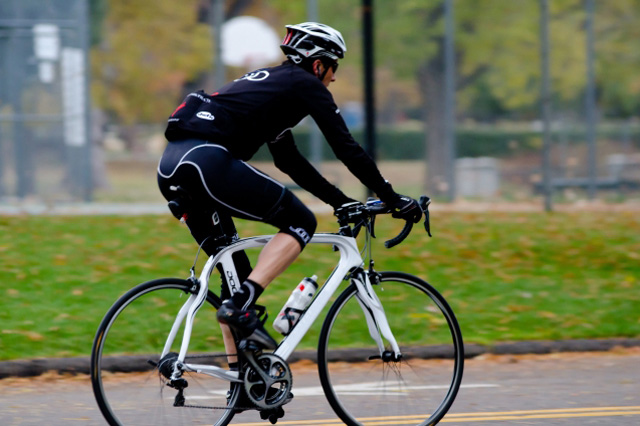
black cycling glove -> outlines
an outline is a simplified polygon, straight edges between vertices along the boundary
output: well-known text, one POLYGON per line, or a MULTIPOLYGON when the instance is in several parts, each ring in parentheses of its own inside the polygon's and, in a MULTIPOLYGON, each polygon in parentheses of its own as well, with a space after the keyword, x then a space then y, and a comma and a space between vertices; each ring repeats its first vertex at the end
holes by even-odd
POLYGON ((393 189, 391 185, 387 182, 384 188, 381 189, 378 193, 379 197, 386 205, 392 209, 392 217, 401 219, 415 223, 419 222, 422 216, 422 210, 418 202, 413 198, 396 193, 393 189))
POLYGON ((419 222, 422 217, 422 210, 417 200, 397 193, 398 197, 390 203, 385 203, 393 209, 392 217, 401 219, 415 223, 419 222))

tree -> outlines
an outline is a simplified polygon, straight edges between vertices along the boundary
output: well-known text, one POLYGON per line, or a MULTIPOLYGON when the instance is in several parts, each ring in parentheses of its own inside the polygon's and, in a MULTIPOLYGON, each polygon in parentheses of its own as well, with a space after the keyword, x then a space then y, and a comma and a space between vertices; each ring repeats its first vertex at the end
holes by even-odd
MULTIPOLYGON (((105 111, 124 128, 123 136, 130 150, 135 143, 135 123, 161 123, 171 113, 190 85, 197 83, 200 87, 211 70, 213 52, 210 22, 211 0, 183 0, 179 3, 169 0, 142 1, 116 0, 91 0, 92 30, 92 40, 99 43, 92 49, 92 94, 96 105, 105 111)), ((225 19, 230 19, 241 14, 255 4, 257 0, 226 0, 225 19)))
MULTIPOLYGON (((512 107, 534 102, 538 97, 537 82, 539 68, 537 34, 537 2, 529 0, 504 2, 493 0, 477 0, 464 2, 455 2, 455 38, 458 69, 456 79, 460 109, 470 100, 464 96, 465 89, 475 83, 481 78, 495 96, 508 106, 512 107)), ((440 1, 405 1, 398 9, 395 16, 403 25, 386 26, 388 30, 384 37, 388 39, 389 61, 406 74, 408 70, 414 70, 423 105, 423 119, 426 125, 426 150, 429 161, 427 181, 427 191, 433 195, 445 195, 448 189, 447 170, 451 165, 442 160, 446 157, 444 118, 444 3, 440 1), (413 49, 401 48, 413 45, 413 49), (415 43, 417 37, 423 42, 415 43)))
MULTIPOLYGON (((464 1, 456 0, 455 4, 458 96, 460 111, 469 103, 470 88, 478 83, 487 84, 492 94, 507 108, 515 109, 538 104, 540 89, 539 2, 534 0, 486 0, 464 1)), ((435 195, 442 193, 441 176, 446 176, 444 168, 449 166, 439 160, 443 147, 442 113, 444 78, 442 62, 444 54, 443 34, 442 1, 424 1, 414 0, 403 2, 396 10, 396 19, 405 25, 391 24, 385 15, 385 28, 389 29, 381 46, 386 47, 394 67, 417 68, 419 87, 422 95, 427 133, 427 148, 429 159, 429 192, 435 195), (419 27, 423 27, 423 50, 422 58, 402 46, 416 36, 419 27), (395 37, 396 31, 402 31, 403 40, 395 37)), ((633 0, 621 0, 614 2, 597 2, 596 17, 596 32, 597 80, 600 108, 630 113, 639 106, 640 79, 636 71, 640 62, 640 51, 638 47, 640 4, 633 0)), ((555 0, 550 3, 551 71, 553 96, 560 102, 568 102, 582 97, 586 81, 586 60, 585 9, 583 0, 555 0)), ((387 4, 379 1, 380 7, 387 4)))
POLYGON ((614 115, 628 117, 637 115, 640 108, 640 76, 637 71, 640 64, 640 2, 633 0, 617 0, 613 2, 596 2, 595 31, 596 47, 596 76, 599 93, 599 105, 604 113, 608 112, 614 115))
MULTIPOLYGON (((478 91, 478 84, 483 85, 483 92, 490 95, 508 109, 535 107, 538 101, 540 88, 539 2, 535 0, 454 0, 455 10, 458 113, 462 113, 478 91)), ((397 77, 415 82, 421 97, 423 116, 426 127, 426 148, 429 159, 428 188, 430 195, 445 194, 444 176, 449 165, 440 160, 444 147, 443 109, 444 99, 444 29, 442 0, 404 0, 400 2, 375 1, 376 33, 376 66, 393 71, 397 77)), ((636 71, 640 61, 640 50, 634 41, 639 39, 640 3, 634 0, 617 0, 613 2, 597 2, 596 23, 597 74, 600 106, 630 112, 637 108, 640 79, 636 71)), ((551 72, 554 97, 560 101, 574 101, 582 95, 586 81, 586 53, 584 27, 585 14, 583 0, 555 0, 550 2, 551 72)), ((319 6, 324 21, 340 29, 352 45, 360 37, 359 1, 321 0, 319 6)), ((357 59, 360 51, 349 48, 349 61, 357 59)))
POLYGON ((90 44, 92 47, 101 44, 103 33, 103 28, 106 17, 106 12, 107 8, 106 4, 106 0, 89 0, 90 29, 90 44))
POLYGON ((109 2, 102 45, 92 51, 92 92, 95 103, 124 125, 145 122, 160 122, 172 112, 180 95, 185 82, 211 66, 211 42, 208 25, 198 22, 198 0, 184 0, 178 5, 172 0, 157 0, 152 3, 139 1, 113 0, 109 2))

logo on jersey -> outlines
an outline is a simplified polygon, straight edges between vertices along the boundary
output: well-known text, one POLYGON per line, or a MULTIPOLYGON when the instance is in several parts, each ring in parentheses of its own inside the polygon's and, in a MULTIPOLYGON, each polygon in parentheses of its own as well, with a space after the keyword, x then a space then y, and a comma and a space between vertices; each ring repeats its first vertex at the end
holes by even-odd
POLYGON ((212 121, 215 119, 214 115, 207 111, 201 111, 196 114, 196 116, 199 118, 205 120, 212 121))
POLYGON ((207 103, 211 103, 211 100, 209 99, 197 92, 194 92, 187 95, 187 99, 189 97, 195 97, 197 98, 203 102, 207 103))
POLYGON ((260 71, 256 71, 249 73, 245 74, 244 76, 238 79, 234 80, 235 81, 247 80, 252 81, 260 81, 264 80, 270 76, 269 72, 265 70, 258 70, 260 71))

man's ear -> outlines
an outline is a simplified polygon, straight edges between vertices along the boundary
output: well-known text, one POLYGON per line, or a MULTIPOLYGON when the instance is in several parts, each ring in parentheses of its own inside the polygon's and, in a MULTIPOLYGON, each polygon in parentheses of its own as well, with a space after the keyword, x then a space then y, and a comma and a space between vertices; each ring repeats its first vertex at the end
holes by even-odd
POLYGON ((314 60, 313 67, 314 73, 316 76, 316 77, 320 78, 321 74, 321 72, 320 68, 321 62, 320 60, 316 60, 315 62, 314 60))

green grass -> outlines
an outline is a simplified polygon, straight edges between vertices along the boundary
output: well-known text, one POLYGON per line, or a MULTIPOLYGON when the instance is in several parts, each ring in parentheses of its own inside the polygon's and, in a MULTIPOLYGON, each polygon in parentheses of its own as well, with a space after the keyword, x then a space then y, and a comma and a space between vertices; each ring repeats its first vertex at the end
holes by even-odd
MULTIPOLYGON (((576 212, 572 213, 432 213, 433 239, 415 231, 405 243, 391 250, 382 247, 382 239, 398 232, 402 223, 388 219, 379 220, 374 256, 378 270, 399 270, 415 274, 432 283, 450 302, 460 321, 465 341, 488 344, 500 341, 577 338, 640 337, 640 215, 633 213, 576 212)), ((0 312, 0 360, 41 357, 87 356, 100 319, 116 298, 137 283, 165 276, 186 277, 196 251, 188 230, 169 216, 96 217, 0 217, 0 294, 2 301, 0 312)), ((273 318, 292 289, 303 276, 316 273, 325 281, 338 257, 329 247, 309 246, 298 262, 272 284, 260 300, 268 306, 273 318)), ((241 236, 272 233, 270 226, 238 220, 241 236)), ((320 217, 319 231, 335 231, 332 217, 320 217)), ((316 346, 317 332, 303 340, 302 347, 311 348, 316 346)))

